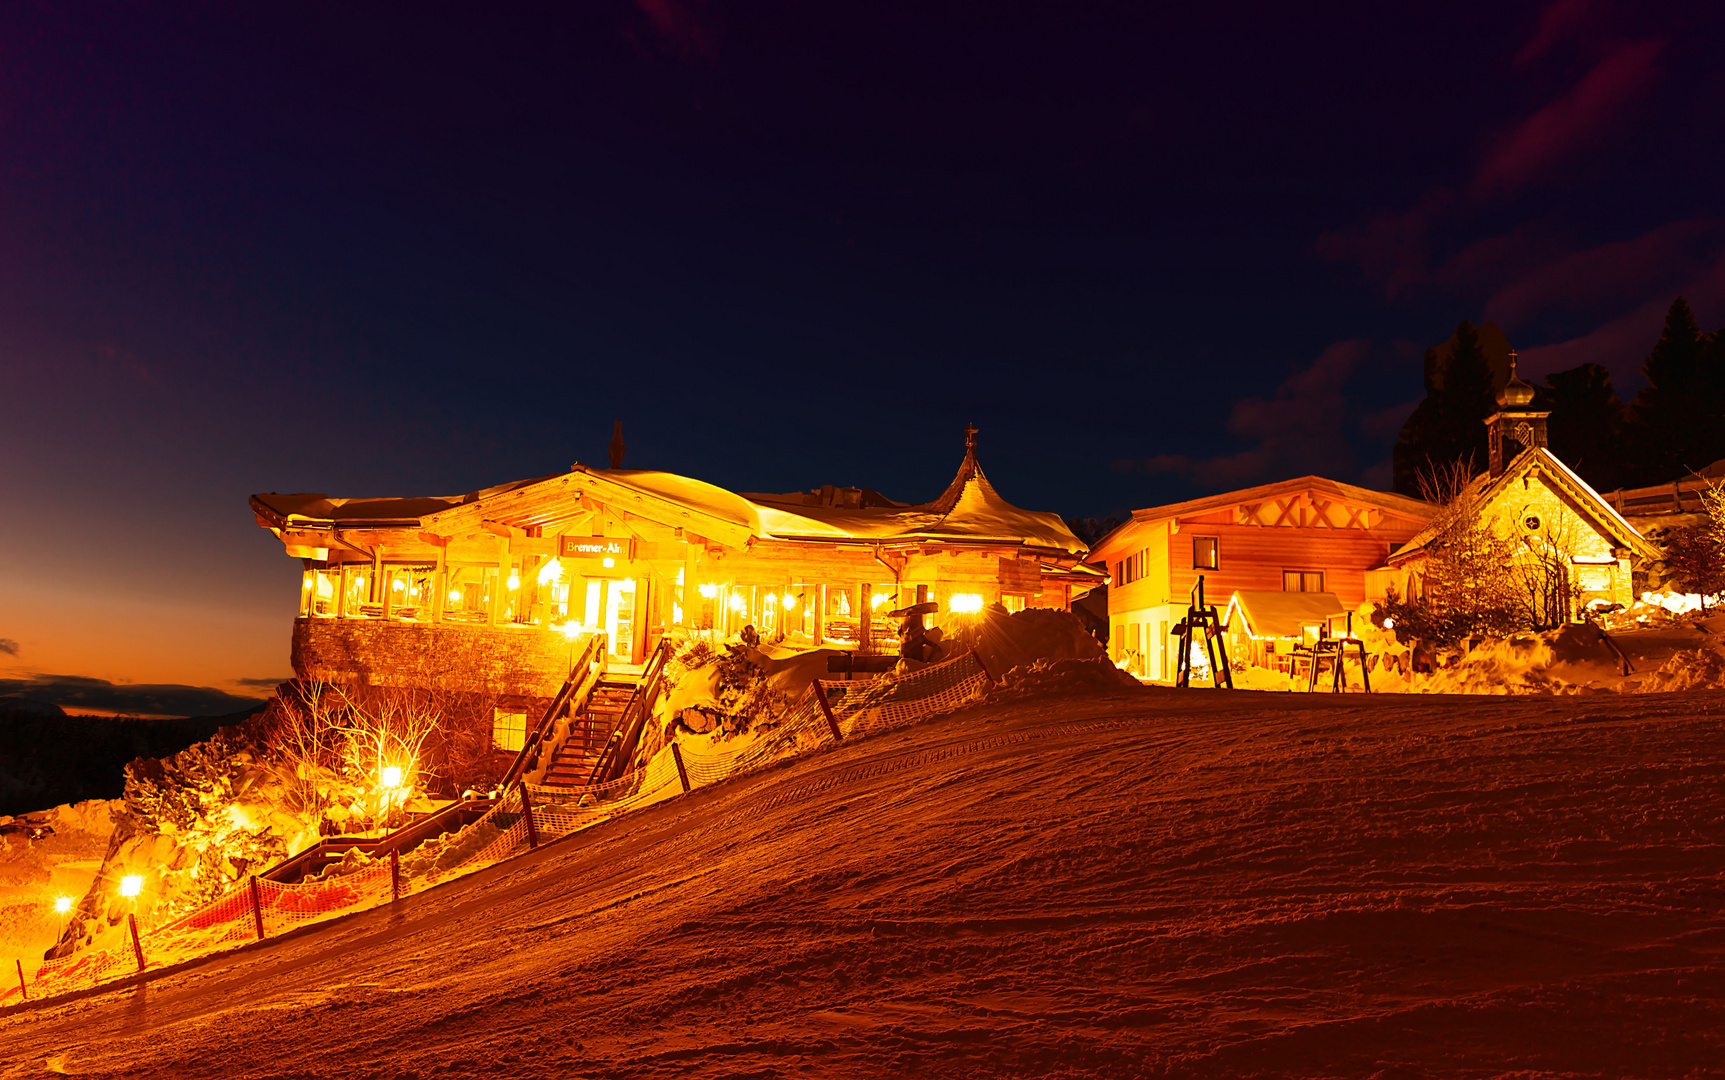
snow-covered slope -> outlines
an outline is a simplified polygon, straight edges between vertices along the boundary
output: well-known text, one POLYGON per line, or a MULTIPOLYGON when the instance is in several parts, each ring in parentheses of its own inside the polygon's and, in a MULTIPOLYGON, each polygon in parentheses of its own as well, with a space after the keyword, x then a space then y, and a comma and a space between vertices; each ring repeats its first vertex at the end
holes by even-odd
POLYGON ((1725 1062, 1725 699, 1716 694, 1570 699, 1379 698, 1146 690, 1033 697, 981 706, 676 799, 401 903, 104 992, 0 1015, 0 1074, 193 1077, 1148 1076, 1705 1076, 1725 1062))

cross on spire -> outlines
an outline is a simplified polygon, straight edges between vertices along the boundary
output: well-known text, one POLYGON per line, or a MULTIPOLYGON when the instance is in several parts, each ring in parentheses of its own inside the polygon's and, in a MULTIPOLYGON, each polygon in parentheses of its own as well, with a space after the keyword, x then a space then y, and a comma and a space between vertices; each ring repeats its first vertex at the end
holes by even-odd
POLYGON ((964 430, 965 438, 965 444, 967 451, 974 451, 976 443, 976 435, 979 429, 968 422, 964 430))

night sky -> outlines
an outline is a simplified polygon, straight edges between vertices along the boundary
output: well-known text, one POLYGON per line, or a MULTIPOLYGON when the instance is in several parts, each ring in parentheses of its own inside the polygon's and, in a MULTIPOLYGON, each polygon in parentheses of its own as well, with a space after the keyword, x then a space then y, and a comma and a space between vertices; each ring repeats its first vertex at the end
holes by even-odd
POLYGON ((1687 294, 1705 330, 1725 324, 1723 4, 1558 0, 1551 4, 734 4, 597 0, 541 12, 503 6, 8 4, 0 20, 0 689, 100 708, 201 711, 284 678, 299 566, 252 520, 249 493, 449 494, 604 460, 613 420, 623 421, 630 467, 668 469, 748 492, 858 483, 910 502, 935 497, 958 466, 965 423, 979 426, 982 463, 1004 496, 1027 508, 1096 516, 1310 472, 1386 488, 1393 435, 1421 393, 1420 356, 1463 319, 1498 321, 1532 373, 1604 362, 1627 398, 1672 297, 1687 294))

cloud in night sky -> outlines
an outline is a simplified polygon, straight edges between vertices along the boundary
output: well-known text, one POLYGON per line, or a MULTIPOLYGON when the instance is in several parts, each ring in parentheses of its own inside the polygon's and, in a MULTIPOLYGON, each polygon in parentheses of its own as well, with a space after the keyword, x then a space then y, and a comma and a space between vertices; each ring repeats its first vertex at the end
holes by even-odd
POLYGON ((1515 57, 1515 65, 1521 66, 1545 56, 1554 46, 1576 34, 1603 5, 1595 0, 1556 0, 1541 11, 1538 25, 1533 36, 1515 57))
POLYGON ((19 643, 12 639, 4 638, 0 638, 0 653, 15 656, 19 654, 20 648, 19 643))
POLYGON ((213 688, 168 684, 116 684, 105 680, 87 677, 40 674, 24 679, 0 679, 0 696, 13 696, 56 705, 71 711, 86 710, 153 716, 218 716, 250 709, 261 703, 257 698, 236 696, 213 688))
POLYGON ((1526 184, 1589 143, 1604 127, 1619 118, 1628 102, 1641 94, 1653 81, 1655 61, 1665 44, 1661 39, 1650 39, 1623 46, 1596 65, 1564 96, 1533 113, 1503 139, 1481 165, 1473 181, 1474 193, 1480 197, 1526 184))
POLYGON ((1308 367, 1285 379, 1272 397, 1244 397, 1233 402, 1227 428, 1232 435, 1255 444, 1246 450, 1202 458, 1175 453, 1114 462, 1116 471, 1179 474, 1204 489, 1234 487, 1305 474, 1319 474, 1339 478, 1356 475, 1359 456, 1346 437, 1351 406, 1346 390, 1348 382, 1373 359, 1374 347, 1370 340, 1358 339, 1332 344, 1308 367))

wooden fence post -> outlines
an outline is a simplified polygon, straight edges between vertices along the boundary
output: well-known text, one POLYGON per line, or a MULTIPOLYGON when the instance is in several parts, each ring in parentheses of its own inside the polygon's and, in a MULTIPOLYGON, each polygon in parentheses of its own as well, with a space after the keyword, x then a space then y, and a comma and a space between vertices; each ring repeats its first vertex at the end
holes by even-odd
POLYGON ((390 853, 391 867, 392 903, 399 901, 401 893, 400 882, 399 854, 397 850, 392 848, 390 853))
POLYGON ((843 736, 823 690, 818 679, 810 683, 820 708, 833 734, 835 741, 842 741, 843 736))
POLYGON ((21 960, 15 959, 21 995, 23 1000, 28 1000, 28 995, 21 960))
POLYGON ((129 911, 127 917, 139 972, 145 971, 145 962, 134 914, 129 911))
POLYGON ((261 910, 260 891, 256 875, 251 875, 249 879, 249 892, 258 940, 263 940, 265 936, 265 926, 261 910))
POLYGON ((674 760, 684 794, 692 790, 681 752, 679 744, 673 741, 671 747, 674 760))
POLYGON ((529 794, 524 783, 517 781, 517 789, 519 794, 526 823, 528 843, 531 849, 536 849, 539 843, 536 825, 533 818, 532 806, 529 794))

